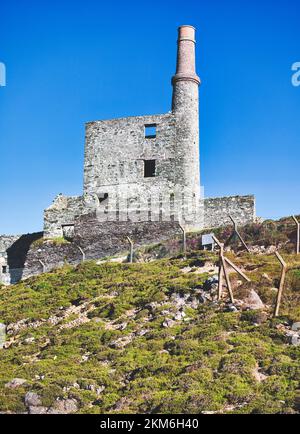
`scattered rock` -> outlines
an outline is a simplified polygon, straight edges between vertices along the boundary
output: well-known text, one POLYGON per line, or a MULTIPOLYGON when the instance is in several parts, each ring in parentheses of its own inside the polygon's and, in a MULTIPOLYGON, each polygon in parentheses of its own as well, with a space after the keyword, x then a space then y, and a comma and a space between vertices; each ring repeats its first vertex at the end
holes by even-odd
POLYGON ((103 386, 105 385, 101 386, 96 389, 96 393, 98 397, 105 389, 105 386, 103 386))
POLYGON ((230 305, 226 305, 228 306, 226 307, 229 312, 237 312, 238 310, 238 309, 235 305, 231 304, 228 304, 230 305))
POLYGON ((33 337, 28 337, 30 338, 26 338, 24 341, 25 344, 29 344, 34 342, 35 340, 35 338, 33 337))
POLYGON ((26 407, 39 406, 41 406, 41 401, 40 397, 37 393, 33 392, 27 392, 24 399, 26 407))
POLYGON ((181 295, 177 293, 173 293, 171 296, 171 300, 176 304, 177 308, 179 308, 185 306, 188 298, 189 296, 188 294, 184 294, 182 297, 181 295))
POLYGON ((190 303, 190 307, 194 309, 197 309, 199 305, 199 300, 195 298, 192 298, 190 303))
POLYGON ((262 309, 265 307, 259 296, 254 289, 250 289, 250 290, 247 295, 243 298, 242 303, 243 303, 243 307, 247 308, 251 310, 257 310, 262 309))
POLYGON ((253 376, 257 382, 263 382, 268 376, 260 372, 260 369, 257 365, 253 370, 252 372, 253 376))
POLYGON ((82 363, 83 363, 89 360, 90 353, 85 353, 87 354, 82 355, 81 362, 82 363))
POLYGON ((20 378, 15 378, 5 384, 5 387, 8 388, 14 389, 22 385, 27 382, 27 380, 20 378))
POLYGON ((123 348, 127 345, 132 342, 134 336, 133 334, 129 334, 125 336, 120 338, 115 341, 114 341, 110 344, 112 348, 123 348))
POLYGON ((162 326, 167 328, 172 327, 175 323, 175 321, 171 319, 167 319, 163 322, 162 326))
POLYGON ((189 266, 185 267, 181 268, 181 269, 180 271, 185 274, 186 274, 192 271, 192 267, 189 266))
POLYGON ((255 325, 257 325, 265 323, 268 319, 268 314, 265 312, 259 310, 251 315, 251 317, 250 322, 255 325))
POLYGON ((149 330, 147 329, 141 329, 141 330, 137 332, 138 337, 139 336, 142 336, 149 332, 149 330))
POLYGON ((219 276, 215 275, 206 280, 203 285, 203 289, 204 291, 208 291, 215 290, 217 288, 218 284, 218 277, 219 276))
POLYGON ((46 320, 42 319, 43 320, 34 321, 30 322, 30 319, 26 318, 19 321, 15 323, 12 323, 8 325, 6 331, 8 335, 16 335, 20 332, 28 328, 37 328, 44 324, 46 320))
POLYGON ((296 332, 300 333, 300 322, 297 322, 293 323, 293 324, 291 328, 292 331, 298 331, 296 332))
POLYGON ((47 414, 48 408, 43 406, 30 406, 28 410, 29 414, 47 414))
POLYGON ((288 339, 288 343, 289 343, 294 346, 300 346, 300 335, 299 331, 298 333, 292 330, 286 333, 286 335, 288 339))
POLYGON ((76 412, 78 409, 78 404, 76 400, 74 399, 64 399, 62 400, 57 400, 54 404, 47 412, 49 414, 68 414, 76 412))
POLYGON ((44 380, 45 376, 46 375, 35 375, 35 379, 38 380, 44 380))
POLYGON ((270 246, 266 248, 264 245, 260 246, 259 245, 255 245, 250 247, 250 251, 251 253, 260 254, 270 254, 275 253, 276 250, 277 252, 277 247, 273 245, 270 246))
POLYGON ((179 311, 175 314, 174 319, 177 320, 182 320, 186 315, 183 311, 179 311))
POLYGON ((6 325, 2 323, 0 323, 0 349, 4 348, 5 340, 6 342, 6 325))

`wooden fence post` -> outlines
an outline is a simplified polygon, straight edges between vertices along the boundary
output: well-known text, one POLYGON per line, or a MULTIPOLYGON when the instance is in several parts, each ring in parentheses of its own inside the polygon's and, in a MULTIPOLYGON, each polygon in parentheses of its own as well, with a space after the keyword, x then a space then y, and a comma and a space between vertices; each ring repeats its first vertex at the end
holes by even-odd
POLYGON ((246 250, 250 253, 250 249, 249 248, 242 237, 238 230, 236 221, 233 218, 229 213, 229 217, 232 222, 234 226, 234 232, 238 237, 246 250))
POLYGON ((219 264, 218 283, 218 301, 220 301, 222 297, 223 285, 223 263, 222 259, 224 252, 224 244, 219 241, 213 234, 212 237, 215 242, 218 246, 220 250, 219 253, 219 264))
POLYGON ((230 298, 231 303, 234 304, 234 299, 231 284, 228 271, 224 257, 224 255, 223 254, 222 259, 223 269, 225 277, 226 283, 228 290, 230 298))
POLYGON ((296 250, 296 254, 298 255, 300 251, 300 224, 296 218, 297 217, 293 216, 292 217, 295 222, 297 226, 297 235, 296 250))
POLYGON ((133 263, 133 242, 127 235, 127 238, 130 244, 130 253, 129 262, 132 263, 133 263))
POLYGON ((279 310, 281 302, 282 295, 284 287, 285 280, 287 268, 287 264, 286 263, 283 259, 281 255, 277 252, 274 253, 281 264, 282 268, 280 283, 279 288, 277 295, 276 303, 274 313, 274 317, 277 317, 279 313, 279 310))
POLYGON ((184 227, 179 223, 180 228, 182 232, 183 237, 182 239, 182 243, 184 256, 186 256, 186 231, 184 227))
POLYGON ((217 245, 218 245, 220 249, 219 258, 220 263, 219 268, 218 294, 218 300, 221 300, 222 295, 223 279, 223 274, 224 274, 231 302, 232 303, 234 303, 234 298, 231 284, 228 270, 227 265, 227 264, 231 267, 243 278, 248 282, 252 281, 234 264, 234 263, 224 256, 224 244, 222 243, 213 235, 212 237, 217 245))
POLYGON ((81 252, 82 256, 82 262, 84 262, 86 258, 85 254, 82 248, 77 244, 75 244, 79 251, 81 252))

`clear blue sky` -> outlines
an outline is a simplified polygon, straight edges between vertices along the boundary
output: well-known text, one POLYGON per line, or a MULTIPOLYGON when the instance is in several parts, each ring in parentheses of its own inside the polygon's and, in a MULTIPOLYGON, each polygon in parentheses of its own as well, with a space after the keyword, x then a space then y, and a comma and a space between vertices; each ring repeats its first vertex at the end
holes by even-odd
POLYGON ((291 65, 300 59, 300 1, 224 1, 178 0, 127 1, 65 0, 23 1, 12 0, 1 3, 0 30, 0 61, 7 65, 7 87, 0 87, 0 129, 1 165, 0 180, 1 190, 0 233, 23 233, 40 230, 42 226, 43 209, 49 205, 57 193, 76 195, 82 192, 84 136, 84 123, 93 120, 132 115, 162 113, 170 110, 171 100, 170 80, 175 68, 177 27, 182 24, 193 24, 197 29, 197 71, 202 80, 200 92, 201 128, 201 180, 207 196, 216 196, 253 193, 257 197, 257 214, 264 217, 278 217, 300 212, 299 194, 300 190, 299 162, 300 158, 300 88, 291 86, 291 65))

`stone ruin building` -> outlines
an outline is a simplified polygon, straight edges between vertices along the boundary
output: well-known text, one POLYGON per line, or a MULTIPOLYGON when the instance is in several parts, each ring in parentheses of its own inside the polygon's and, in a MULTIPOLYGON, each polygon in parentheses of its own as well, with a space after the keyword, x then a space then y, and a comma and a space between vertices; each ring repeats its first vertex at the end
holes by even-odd
POLYGON ((112 255, 128 250, 128 235, 138 245, 157 242, 180 233, 183 227, 187 232, 220 226, 230 223, 229 214, 241 225, 255 220, 255 200, 253 196, 233 196, 218 198, 205 198, 201 196, 199 158, 199 90, 200 80, 196 73, 195 60, 195 27, 185 25, 178 29, 176 72, 172 79, 173 94, 171 111, 165 114, 138 116, 89 122, 86 127, 83 195, 72 197, 58 195, 44 213, 44 232, 40 233, 0 237, 0 282, 8 284, 66 263, 78 263, 82 258, 93 259, 112 255), (64 239, 69 242, 53 242, 64 239))

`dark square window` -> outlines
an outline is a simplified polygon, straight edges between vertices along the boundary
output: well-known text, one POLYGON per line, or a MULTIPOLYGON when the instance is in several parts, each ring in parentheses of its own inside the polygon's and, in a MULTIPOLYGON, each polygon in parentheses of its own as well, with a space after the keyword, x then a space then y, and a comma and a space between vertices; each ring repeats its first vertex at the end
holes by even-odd
POLYGON ((99 203, 103 203, 103 202, 107 201, 108 197, 108 193, 99 193, 98 195, 99 203))
POLYGON ((7 266, 2 266, 2 273, 5 274, 7 273, 7 266))
POLYGON ((156 124, 148 124, 150 125, 145 125, 145 138, 155 138, 156 136, 156 124))
POLYGON ((156 165, 156 161, 154 160, 144 160, 144 177, 155 177, 156 165))

